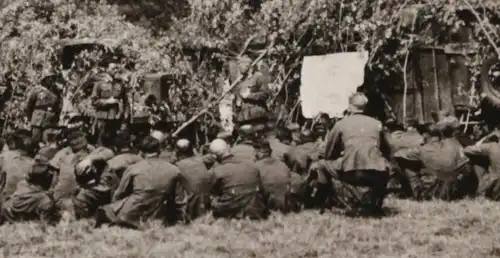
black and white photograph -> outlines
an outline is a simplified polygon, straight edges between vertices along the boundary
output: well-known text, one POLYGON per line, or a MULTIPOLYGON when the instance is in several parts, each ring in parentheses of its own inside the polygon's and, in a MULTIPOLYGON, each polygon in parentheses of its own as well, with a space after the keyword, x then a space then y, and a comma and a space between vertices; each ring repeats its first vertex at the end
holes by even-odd
POLYGON ((39 258, 185 257, 190 258, 404 258, 463 258, 500 257, 500 39, 500 0, 0 0, 0 257, 39 258))

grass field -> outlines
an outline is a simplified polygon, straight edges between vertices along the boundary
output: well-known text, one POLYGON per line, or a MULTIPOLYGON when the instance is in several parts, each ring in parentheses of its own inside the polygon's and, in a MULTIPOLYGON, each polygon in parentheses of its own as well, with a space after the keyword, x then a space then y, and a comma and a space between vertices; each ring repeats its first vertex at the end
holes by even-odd
POLYGON ((29 224, 7 225, 0 228, 0 249, 3 253, 3 257, 118 257, 122 258, 143 257, 337 257, 500 257, 500 204, 481 200, 453 203, 435 202, 419 203, 410 201, 390 199, 386 205, 395 213, 382 219, 348 218, 330 213, 320 214, 315 210, 287 216, 275 215, 267 221, 259 222, 214 220, 208 216, 192 225, 163 228, 158 225, 151 225, 150 229, 143 231, 137 231, 114 228, 105 228, 93 230, 90 222, 63 222, 55 228, 45 228, 37 224, 29 224))

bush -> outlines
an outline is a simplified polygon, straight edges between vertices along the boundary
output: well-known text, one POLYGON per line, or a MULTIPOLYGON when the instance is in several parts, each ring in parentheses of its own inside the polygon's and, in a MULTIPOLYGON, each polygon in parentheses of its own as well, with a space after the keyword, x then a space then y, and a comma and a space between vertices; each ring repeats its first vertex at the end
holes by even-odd
MULTIPOLYGON (((297 102, 301 60, 303 56, 361 49, 370 50, 369 66, 372 77, 368 82, 378 90, 402 82, 402 64, 409 49, 420 44, 429 44, 449 42, 451 38, 441 37, 433 38, 423 34, 413 35, 411 30, 403 24, 405 19, 402 9, 422 1, 410 0, 406 1, 328 0, 292 1, 272 0, 242 3, 238 1, 222 0, 207 1, 191 0, 187 10, 186 5, 180 4, 181 9, 150 13, 146 9, 158 9, 158 1, 115 1, 106 2, 67 0, 30 0, 13 2, 1 11, 0 25, 3 29, 0 33, 0 83, 15 87, 14 96, 4 113, 12 115, 8 121, 23 121, 19 103, 27 89, 38 82, 45 73, 61 70, 58 54, 61 49, 55 43, 61 39, 82 38, 99 39, 115 52, 119 52, 123 57, 114 68, 99 66, 99 61, 107 55, 104 51, 84 52, 79 56, 67 74, 68 98, 79 99, 75 97, 88 74, 104 68, 116 76, 124 71, 131 91, 136 88, 143 74, 153 72, 165 72, 187 76, 187 81, 178 85, 171 90, 170 99, 167 103, 179 122, 185 121, 221 94, 221 83, 228 75, 227 61, 233 59, 243 52, 256 58, 264 49, 267 53, 261 65, 269 67, 270 80, 274 95, 269 104, 283 118, 291 118, 290 111, 297 102), (132 14, 151 14, 152 23, 144 23, 144 16, 132 14)), ((425 6, 417 22, 422 28, 431 22, 437 24, 434 35, 450 35, 462 27, 471 25, 473 29, 473 40, 481 43, 480 55, 470 57, 471 71, 477 76, 483 56, 491 54, 491 48, 480 26, 470 17, 462 17, 459 11, 464 8, 453 1, 439 0, 425 6)), ((486 25, 494 36, 498 35, 497 3, 489 3, 484 6, 490 9, 482 15, 488 18, 486 25)), ((205 133, 211 130, 218 118, 214 109, 210 114, 201 118, 205 133)), ((161 1, 167 7, 178 1, 161 1)), ((477 1, 471 1, 474 6, 480 6, 477 1)))

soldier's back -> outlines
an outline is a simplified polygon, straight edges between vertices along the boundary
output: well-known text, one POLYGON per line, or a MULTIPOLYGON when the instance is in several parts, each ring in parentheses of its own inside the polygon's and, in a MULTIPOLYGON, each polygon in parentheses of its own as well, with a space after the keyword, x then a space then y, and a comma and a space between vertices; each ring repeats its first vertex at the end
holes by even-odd
POLYGON ((256 163, 259 168, 260 172, 261 180, 267 191, 271 191, 278 190, 275 188, 281 188, 280 191, 284 187, 288 186, 290 184, 290 180, 291 174, 290 170, 285 163, 273 157, 269 157, 258 161, 256 163))
POLYGON ((260 173, 256 163, 252 161, 246 160, 241 159, 235 156, 232 156, 225 159, 218 164, 214 166, 213 171, 214 171, 214 175, 221 183, 223 191, 236 192, 239 190, 254 189, 260 184, 260 173))
POLYGON ((318 148, 317 144, 313 142, 301 144, 294 146, 292 146, 285 155, 284 159, 286 164, 288 165, 290 169, 296 173, 301 174, 306 173, 309 165, 310 158, 314 153, 318 152, 318 148))
POLYGON ((5 186, 3 190, 3 195, 8 196, 12 194, 16 191, 17 186, 20 182, 24 180, 33 167, 34 161, 31 157, 20 155, 4 161, 3 167, 2 169, 5 174, 5 186))
POLYGON ((270 138, 269 141, 272 151, 272 155, 277 158, 281 160, 285 154, 290 148, 290 146, 283 143, 277 139, 275 138, 270 138))
POLYGON ((117 171, 122 171, 127 168, 131 165, 136 163, 142 160, 142 157, 137 154, 133 153, 121 153, 107 161, 110 170, 117 171))
POLYGON ((231 153, 236 157, 244 160, 253 161, 255 160, 255 148, 249 143, 245 142, 236 145, 231 148, 231 153))
POLYGON ((146 191, 163 191, 165 192, 172 188, 174 180, 180 173, 179 169, 174 165, 158 157, 152 158, 147 158, 140 161, 130 166, 124 173, 130 173, 134 178, 134 182, 133 191, 139 191, 137 192, 146 191))
POLYGON ((208 192, 211 190, 212 176, 208 169, 203 161, 203 157, 192 157, 183 159, 176 163, 176 164, 180 170, 181 176, 185 179, 187 184, 191 191, 198 193, 201 192, 208 192))

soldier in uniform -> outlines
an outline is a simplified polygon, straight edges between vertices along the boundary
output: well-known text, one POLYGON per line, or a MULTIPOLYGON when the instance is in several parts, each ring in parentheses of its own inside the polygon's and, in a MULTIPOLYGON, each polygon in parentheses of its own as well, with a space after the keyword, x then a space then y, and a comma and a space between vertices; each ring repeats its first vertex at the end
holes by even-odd
POLYGON ((56 81, 55 82, 56 74, 43 78, 40 85, 36 85, 27 95, 25 106, 25 112, 31 124, 32 130, 32 137, 36 142, 40 142, 45 128, 57 124, 59 114, 62 102, 60 99, 59 91, 56 81))
POLYGON ((292 173, 285 163, 276 158, 272 157, 272 150, 268 140, 261 139, 257 144, 256 153, 257 164, 259 168, 264 192, 268 194, 267 203, 271 210, 278 210, 285 213, 292 211, 299 211, 300 207, 298 200, 292 197, 292 189, 291 185, 292 177, 292 173))
POLYGON ((15 192, 6 199, 2 206, 2 214, 7 221, 13 223, 13 222, 33 220, 40 220, 50 224, 54 224, 58 222, 60 218, 60 213, 52 194, 49 190, 53 181, 54 175, 48 167, 49 159, 42 153, 36 155, 33 163, 27 167, 25 178, 16 186, 15 192))
MULTIPOLYGON (((449 201, 463 198, 473 192, 468 184, 470 184, 476 181, 472 175, 468 160, 461 145, 454 136, 455 127, 454 122, 444 120, 435 125, 432 135, 440 135, 442 139, 435 141, 431 141, 421 146, 413 148, 399 150, 394 155, 408 179, 410 183, 413 193, 414 199, 425 200, 435 198, 449 201)), ((467 153, 474 154, 473 149, 469 149, 467 153)))
POLYGON ((217 218, 239 218, 262 219, 268 217, 268 210, 265 203, 265 195, 261 184, 260 171, 256 163, 233 156, 227 143, 221 139, 216 139, 210 145, 210 151, 216 157, 218 162, 212 169, 214 176, 213 189, 212 187, 213 198, 212 202, 213 216, 217 218))
POLYGON ((141 143, 141 152, 144 159, 132 165, 125 171, 117 189, 114 193, 111 204, 101 207, 98 211, 96 218, 96 227, 100 227, 102 224, 107 223, 130 228, 139 229, 143 220, 154 219, 160 217, 166 218, 165 222, 172 223, 176 222, 179 217, 176 200, 176 191, 180 178, 180 170, 174 165, 159 157, 160 151, 160 145, 158 141, 151 136, 147 136, 141 143), (167 212, 167 214, 162 214, 162 212, 167 212))
POLYGON ((330 181, 334 190, 336 201, 354 212, 360 211, 372 213, 380 213, 383 202, 387 194, 387 184, 389 179, 388 162, 390 155, 390 148, 381 122, 363 114, 368 101, 367 97, 361 93, 355 93, 349 99, 349 107, 350 115, 337 122, 327 137, 324 160, 320 160, 311 166, 310 171, 321 172, 310 174, 308 180, 315 179, 313 175, 317 175, 318 182, 330 181))
POLYGON ((186 220, 190 221, 206 213, 210 206, 210 194, 212 187, 213 175, 208 170, 205 164, 202 156, 195 156, 191 143, 186 139, 179 139, 176 144, 177 151, 176 153, 178 162, 175 164, 180 170, 182 188, 185 192, 187 204, 185 213, 187 217, 186 220))
POLYGON ((249 57, 245 56, 239 60, 238 69, 239 74, 245 76, 236 88, 236 121, 238 126, 249 124, 255 125, 260 124, 267 124, 268 116, 269 111, 266 102, 270 94, 270 90, 268 86, 268 80, 264 74, 258 71, 251 74, 248 72, 250 68, 252 61, 249 57))
POLYGON ((102 144, 102 138, 105 131, 112 133, 118 131, 121 125, 121 121, 125 116, 126 98, 126 94, 124 86, 116 82, 108 73, 100 73, 94 79, 94 84, 91 96, 93 106, 94 106, 97 122, 98 144, 102 144))
POLYGON ((5 153, 4 152, 0 160, 0 193, 2 198, 9 197, 16 189, 17 184, 25 178, 27 174, 31 169, 34 162, 32 154, 34 143, 28 136, 18 133, 14 138, 16 148, 5 153))
POLYGON ((244 160, 254 161, 255 159, 255 149, 253 145, 256 138, 251 125, 244 125, 239 128, 239 133, 240 139, 241 141, 234 146, 232 147, 231 152, 235 157, 240 158, 244 160))

